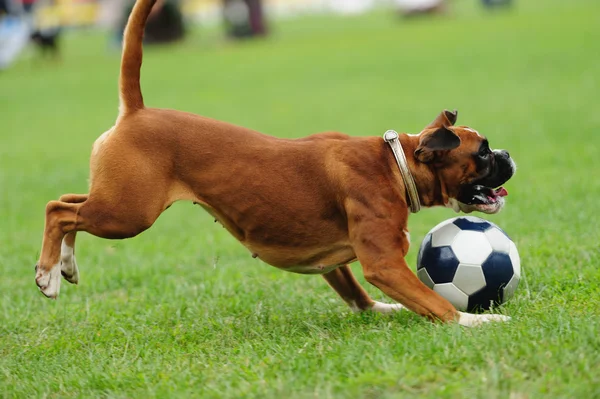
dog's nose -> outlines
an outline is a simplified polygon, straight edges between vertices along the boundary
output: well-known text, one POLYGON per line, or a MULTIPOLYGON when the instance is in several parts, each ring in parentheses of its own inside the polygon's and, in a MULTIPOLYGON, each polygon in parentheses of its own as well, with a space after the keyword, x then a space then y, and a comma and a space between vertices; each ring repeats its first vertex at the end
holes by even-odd
POLYGON ((510 155, 508 151, 504 150, 494 150, 494 154, 495 153, 502 158, 506 159, 510 159, 510 155))

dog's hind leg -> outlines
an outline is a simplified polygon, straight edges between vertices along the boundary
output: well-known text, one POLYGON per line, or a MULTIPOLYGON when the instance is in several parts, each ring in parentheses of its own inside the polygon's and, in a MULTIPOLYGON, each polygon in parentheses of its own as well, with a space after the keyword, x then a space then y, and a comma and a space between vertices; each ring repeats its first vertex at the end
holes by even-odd
MULTIPOLYGON (((65 280, 73 284, 77 284, 79 279, 79 273, 75 255, 75 249, 76 231, 73 231, 66 234, 63 238, 61 246, 61 253, 60 257, 61 273, 65 280)), ((86 194, 67 194, 60 197, 59 201, 67 203, 81 203, 86 201, 90 195, 86 194)))
POLYGON ((85 202, 71 203, 60 201, 50 201, 46 207, 46 220, 40 258, 36 266, 36 282, 43 294, 51 298, 56 298, 60 290, 61 262, 62 252, 60 248, 74 243, 74 233, 78 231, 84 231, 99 237, 113 239, 129 238, 137 235, 151 226, 164 208, 155 206, 163 200, 156 197, 154 202, 149 200, 145 207, 141 203, 136 206, 122 196, 117 196, 115 200, 109 200, 105 197, 96 198, 91 194, 85 202))
POLYGON ((336 269, 323 275, 324 278, 328 283, 342 298, 350 307, 354 311, 363 311, 370 310, 382 313, 389 313, 401 310, 405 308, 399 304, 388 304, 372 300, 364 289, 360 285, 353 275, 349 265, 344 265, 336 269))

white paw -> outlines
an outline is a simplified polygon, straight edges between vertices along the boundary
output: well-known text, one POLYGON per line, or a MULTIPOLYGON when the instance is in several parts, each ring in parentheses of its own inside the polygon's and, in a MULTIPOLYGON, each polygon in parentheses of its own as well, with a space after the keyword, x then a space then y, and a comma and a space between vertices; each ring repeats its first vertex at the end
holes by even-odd
POLYGON ((61 269, 60 264, 55 264, 49 272, 44 271, 37 267, 36 274, 36 283, 40 289, 41 292, 47 297, 54 299, 59 295, 60 289, 61 279, 60 281, 61 273, 61 269))
POLYGON ((479 326, 486 323, 493 322, 503 322, 510 321, 510 317, 502 315, 494 314, 482 314, 480 315, 476 314, 472 314, 461 312, 459 312, 458 324, 468 327, 474 327, 479 326))
POLYGON ((64 239, 61 246, 61 273, 64 278, 69 282, 73 284, 77 284, 79 279, 79 273, 74 253, 74 249, 65 244, 64 239))
POLYGON ((405 308, 403 305, 399 304, 388 304, 376 301, 373 302, 375 302, 371 310, 380 313, 386 314, 404 310, 405 308))

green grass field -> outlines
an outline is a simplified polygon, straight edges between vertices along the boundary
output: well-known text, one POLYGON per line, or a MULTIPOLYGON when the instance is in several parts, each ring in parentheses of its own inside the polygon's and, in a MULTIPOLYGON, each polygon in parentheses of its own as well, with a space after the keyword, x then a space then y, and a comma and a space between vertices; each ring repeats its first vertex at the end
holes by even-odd
MULTIPOLYGON (((239 44, 222 41, 216 31, 197 29, 183 45, 146 49, 142 86, 147 105, 195 112, 282 137, 299 137, 319 131, 338 130, 354 135, 380 135, 387 129, 416 133, 445 107, 459 109, 459 123, 470 125, 489 137, 493 147, 509 149, 520 170, 507 185, 510 195, 504 212, 488 218, 503 227, 516 241, 522 258, 523 278, 515 298, 501 310, 514 320, 470 330, 454 325, 436 325, 407 312, 395 315, 353 314, 319 276, 302 276, 283 272, 257 261, 202 210, 187 202, 174 205, 146 233, 127 241, 109 241, 82 234, 78 240, 77 254, 81 275, 79 287, 64 283, 58 301, 46 300, 35 287, 33 267, 40 251, 45 203, 66 192, 86 193, 89 151, 95 138, 111 126, 116 118, 119 54, 107 50, 107 35, 91 32, 65 36, 62 63, 46 65, 27 57, 0 77, 0 397, 223 398, 416 398, 600 398, 600 265, 598 215, 600 188, 600 132, 600 4, 595 0, 519 2, 512 12, 484 13, 475 2, 460 2, 451 17, 402 22, 383 12, 353 18, 313 17, 277 24, 270 39, 239 44)), ((433 225, 455 214, 448 209, 432 209, 410 217, 413 244, 407 261, 413 266, 420 240, 433 225)), ((364 282, 358 263, 352 267, 375 299, 386 300, 381 293, 364 282)))

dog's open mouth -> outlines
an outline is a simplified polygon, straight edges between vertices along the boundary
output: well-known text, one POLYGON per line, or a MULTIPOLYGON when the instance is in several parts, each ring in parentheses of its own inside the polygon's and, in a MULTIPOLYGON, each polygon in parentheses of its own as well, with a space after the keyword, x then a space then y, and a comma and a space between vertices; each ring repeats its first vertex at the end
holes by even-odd
POLYGON ((508 194, 507 190, 502 186, 495 189, 483 186, 475 185, 477 186, 473 186, 473 193, 470 200, 465 204, 472 205, 485 205, 492 204, 497 202, 503 197, 507 196, 508 194))
POLYGON ((488 187, 481 185, 465 185, 461 190, 457 198, 458 204, 462 212, 469 213, 473 211, 478 211, 490 214, 499 212, 505 204, 505 198, 508 194, 508 191, 502 186, 495 188, 488 187))

